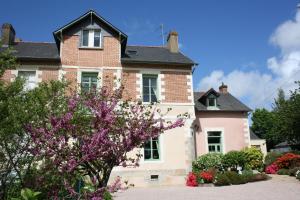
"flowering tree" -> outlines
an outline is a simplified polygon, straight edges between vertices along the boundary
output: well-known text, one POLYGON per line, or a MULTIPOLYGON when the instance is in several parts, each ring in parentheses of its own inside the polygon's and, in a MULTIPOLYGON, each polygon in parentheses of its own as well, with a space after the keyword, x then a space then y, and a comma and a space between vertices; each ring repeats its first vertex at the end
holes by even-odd
MULTIPOLYGON (((140 102, 127 101, 122 99, 123 87, 110 94, 107 89, 103 88, 97 93, 93 92, 82 95, 75 94, 68 97, 66 109, 60 114, 49 116, 49 121, 36 124, 30 124, 27 128, 32 138, 34 144, 31 149, 35 156, 39 156, 44 159, 50 160, 53 164, 63 174, 67 174, 71 177, 78 176, 88 176, 93 184, 94 190, 85 193, 85 198, 97 199, 101 199, 107 187, 108 180, 113 167, 121 165, 124 166, 133 165, 137 166, 140 156, 142 155, 138 154, 134 157, 129 157, 128 152, 132 151, 134 148, 141 147, 152 137, 157 137, 166 130, 176 128, 184 125, 183 116, 178 118, 175 122, 165 122, 162 117, 159 110, 150 105, 145 106, 140 102)), ((65 177, 65 184, 70 194, 74 196, 78 195, 71 185, 69 179, 65 177)))

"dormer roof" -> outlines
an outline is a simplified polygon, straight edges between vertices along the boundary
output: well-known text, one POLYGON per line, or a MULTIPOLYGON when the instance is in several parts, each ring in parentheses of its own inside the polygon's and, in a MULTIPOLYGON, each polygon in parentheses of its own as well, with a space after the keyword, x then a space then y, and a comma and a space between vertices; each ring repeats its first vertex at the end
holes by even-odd
POLYGON ((91 22, 95 21, 99 21, 112 31, 116 36, 120 37, 122 53, 124 53, 126 48, 127 40, 127 35, 119 29, 113 25, 101 16, 96 12, 93 10, 91 10, 87 12, 74 20, 63 26, 54 31, 53 33, 57 46, 59 47, 61 39, 62 41, 62 36, 64 32, 65 32, 69 29, 75 26, 84 20, 88 19, 88 17, 91 21, 91 22))

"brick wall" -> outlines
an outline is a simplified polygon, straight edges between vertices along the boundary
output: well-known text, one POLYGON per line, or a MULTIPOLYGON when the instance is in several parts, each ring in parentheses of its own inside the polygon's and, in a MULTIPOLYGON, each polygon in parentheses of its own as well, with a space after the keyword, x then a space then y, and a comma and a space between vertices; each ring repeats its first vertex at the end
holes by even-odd
POLYGON ((136 99, 137 95, 139 95, 139 91, 138 93, 137 89, 139 86, 137 84, 137 78, 136 73, 137 75, 138 71, 130 70, 124 70, 122 73, 122 83, 124 87, 123 96, 124 99, 136 99))
POLYGON ((97 49, 79 48, 79 36, 75 35, 70 36, 64 36, 64 41, 62 45, 62 55, 61 59, 63 65, 79 66, 96 67, 104 66, 115 67, 121 65, 120 60, 120 43, 118 39, 113 37, 108 37, 110 36, 103 37, 103 49, 97 49))
POLYGON ((40 69, 42 72, 39 78, 41 78, 41 80, 47 82, 53 80, 58 80, 59 76, 59 71, 56 69, 40 69))
POLYGON ((191 96, 191 87, 188 83, 188 82, 192 81, 188 79, 188 75, 191 73, 185 72, 179 72, 163 71, 162 74, 164 75, 161 81, 164 82, 164 92, 162 92, 162 94, 165 98, 162 102, 186 103, 190 103, 193 102, 189 98, 189 96, 191 96))
POLYGON ((106 70, 103 70, 102 78, 102 82, 103 86, 107 87, 108 89, 112 91, 116 85, 115 84, 116 77, 115 76, 116 70, 104 69, 106 70))
POLYGON ((0 80, 2 80, 6 83, 12 82, 11 81, 11 79, 16 77, 15 76, 15 74, 14 76, 11 72, 11 70, 6 70, 3 75, 4 76, 0 77, 0 80))
POLYGON ((64 75, 63 75, 66 80, 70 82, 70 89, 72 90, 76 90, 78 86, 77 81, 77 69, 72 69, 72 68, 70 69, 64 69, 64 75))

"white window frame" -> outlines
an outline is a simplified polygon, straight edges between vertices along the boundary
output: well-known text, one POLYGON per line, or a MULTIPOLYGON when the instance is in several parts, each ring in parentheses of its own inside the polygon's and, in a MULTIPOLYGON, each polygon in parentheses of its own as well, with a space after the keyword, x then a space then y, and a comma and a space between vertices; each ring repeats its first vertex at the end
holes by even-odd
POLYGON ((102 77, 102 70, 88 69, 81 69, 77 71, 77 78, 78 92, 82 91, 81 90, 81 83, 82 73, 98 73, 98 77, 97 88, 98 90, 101 86, 102 88, 102 80, 103 82, 102 77))
POLYGON ((102 48, 102 33, 101 29, 82 29, 81 33, 81 37, 80 46, 82 48, 102 48), (100 33, 100 42, 99 47, 95 47, 94 44, 94 33, 95 31, 99 31, 100 33), (88 46, 83 46, 83 31, 89 31, 88 38, 88 46))
POLYGON ((15 70, 15 74, 17 78, 19 76, 19 72, 35 72, 35 84, 34 88, 38 87, 38 85, 41 81, 38 77, 40 73, 40 72, 37 67, 32 67, 28 68, 22 68, 15 70))
POLYGON ((143 75, 157 75, 157 102, 160 102, 161 100, 161 86, 162 88, 161 83, 161 75, 160 71, 155 70, 151 70, 147 71, 141 70, 140 73, 140 77, 139 75, 140 79, 139 81, 140 89, 140 96, 143 103, 144 104, 151 104, 151 102, 144 102, 143 99, 143 75))
POLYGON ((209 153, 208 137, 208 132, 221 132, 221 153, 226 153, 225 140, 225 133, 224 128, 218 127, 214 127, 212 128, 205 128, 204 131, 205 141, 206 153, 209 153))
POLYGON ((163 163, 164 161, 164 148, 163 150, 164 142, 164 137, 161 133, 161 135, 159 135, 159 147, 160 159, 154 160, 148 160, 146 159, 145 161, 144 154, 144 148, 139 149, 141 150, 140 155, 141 153, 142 157, 140 161, 141 164, 156 163, 163 163))

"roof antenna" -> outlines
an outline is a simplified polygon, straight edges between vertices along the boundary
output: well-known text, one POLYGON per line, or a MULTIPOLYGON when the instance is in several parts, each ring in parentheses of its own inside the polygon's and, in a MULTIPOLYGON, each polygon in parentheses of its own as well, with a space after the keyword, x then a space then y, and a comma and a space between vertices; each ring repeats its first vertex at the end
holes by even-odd
POLYGON ((160 24, 161 33, 162 41, 162 45, 164 46, 165 45, 164 42, 164 25, 162 24, 160 24))

